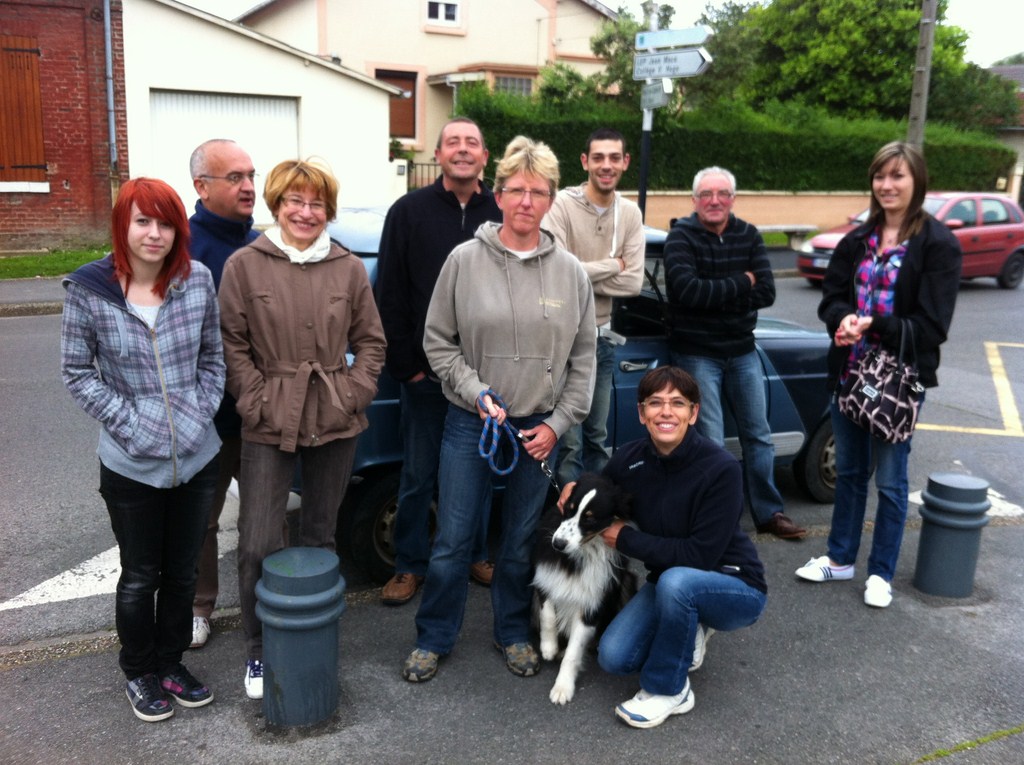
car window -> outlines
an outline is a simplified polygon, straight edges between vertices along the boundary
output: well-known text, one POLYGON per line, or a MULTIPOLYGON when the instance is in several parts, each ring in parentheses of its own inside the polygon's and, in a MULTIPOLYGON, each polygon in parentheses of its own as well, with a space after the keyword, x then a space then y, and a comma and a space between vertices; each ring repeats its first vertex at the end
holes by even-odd
POLYGON ((982 215, 984 225, 996 225, 1009 223, 1010 219, 1006 208, 1001 201, 994 199, 982 199, 982 215))
POLYGON ((945 221, 956 219, 962 221, 966 227, 972 227, 977 225, 976 205, 974 200, 961 200, 954 205, 944 217, 945 221))

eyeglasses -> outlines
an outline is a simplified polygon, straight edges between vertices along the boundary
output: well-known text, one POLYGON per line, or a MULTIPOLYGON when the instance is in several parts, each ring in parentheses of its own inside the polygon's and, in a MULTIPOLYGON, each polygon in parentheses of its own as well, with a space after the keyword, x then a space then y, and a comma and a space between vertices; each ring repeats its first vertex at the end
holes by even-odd
POLYGON ((543 201, 552 197, 551 191, 546 190, 502 187, 500 191, 505 196, 507 196, 512 203, 519 203, 524 197, 529 196, 533 199, 543 201))
POLYGON ((282 199, 283 206, 292 210, 301 210, 307 206, 312 214, 323 214, 326 210, 326 205, 323 201, 317 200, 308 202, 300 197, 294 196, 287 196, 282 199))
POLYGON ((727 190, 719 191, 705 190, 697 193, 695 196, 702 201, 710 201, 714 196, 724 201, 732 199, 735 195, 734 191, 727 190))
POLYGON ((225 176, 201 175, 199 177, 207 179, 214 179, 225 180, 230 186, 238 186, 246 179, 253 183, 258 175, 256 172, 244 173, 234 172, 225 176))
POLYGON ((667 405, 672 411, 681 411, 694 405, 693 403, 681 398, 666 399, 656 398, 645 399, 643 403, 645 408, 650 410, 659 411, 667 405))

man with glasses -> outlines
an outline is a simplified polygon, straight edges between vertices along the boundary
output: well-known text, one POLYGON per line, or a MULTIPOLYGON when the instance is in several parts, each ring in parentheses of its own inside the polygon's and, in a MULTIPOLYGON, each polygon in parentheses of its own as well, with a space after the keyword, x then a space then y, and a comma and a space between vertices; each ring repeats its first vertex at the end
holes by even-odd
MULTIPOLYGON (((382 603, 398 606, 411 600, 424 581, 430 554, 429 520, 437 479, 441 443, 448 403, 423 351, 424 324, 435 282, 450 252, 459 244, 472 238, 482 222, 502 220, 492 191, 479 180, 489 155, 480 128, 470 118, 456 117, 443 126, 434 153, 442 174, 431 186, 412 191, 394 203, 387 214, 380 245, 376 297, 387 340, 386 369, 400 384, 400 411, 403 446, 403 459, 394 529, 395 573, 381 591, 382 603)), ((482 584, 489 585, 493 570, 486 551, 487 523, 481 527, 474 550, 471 577, 482 584)))
POLYGON ((623 134, 608 128, 601 128, 591 133, 580 161, 588 179, 581 186, 566 188, 559 192, 543 224, 553 233, 558 244, 579 258, 591 282, 595 296, 595 318, 598 329, 595 386, 590 412, 582 424, 570 428, 561 438, 557 472, 560 484, 576 481, 583 471, 599 472, 608 461, 607 429, 617 336, 611 330, 612 298, 636 296, 641 289, 644 271, 645 243, 642 215, 637 205, 619 194, 617 187, 630 161, 623 134))
POLYGON ((754 334, 758 309, 773 305, 776 290, 764 243, 756 228, 731 213, 736 191, 735 176, 718 166, 699 170, 693 181, 694 214, 674 223, 664 247, 667 290, 673 309, 670 349, 673 364, 689 372, 698 383, 702 397, 701 416, 695 427, 704 435, 722 446, 724 439, 723 399, 728 404, 737 427, 743 458, 745 489, 757 530, 785 539, 800 539, 808 533, 783 514, 783 501, 773 479, 774 447, 768 422, 762 365, 755 349, 754 334))
MULTIPOLYGON (((190 172, 198 197, 194 214, 190 217, 191 257, 209 267, 219 291, 224 264, 232 253, 253 241, 259 235, 252 229, 255 198, 253 162, 247 153, 232 140, 212 138, 195 149, 190 158, 190 172)), ((241 420, 235 409, 235 399, 226 392, 213 421, 222 442, 219 458, 219 475, 205 538, 198 564, 198 576, 193 606, 193 631, 191 648, 203 648, 211 632, 210 619, 219 590, 217 537, 220 517, 232 477, 237 480, 240 472, 241 420)))

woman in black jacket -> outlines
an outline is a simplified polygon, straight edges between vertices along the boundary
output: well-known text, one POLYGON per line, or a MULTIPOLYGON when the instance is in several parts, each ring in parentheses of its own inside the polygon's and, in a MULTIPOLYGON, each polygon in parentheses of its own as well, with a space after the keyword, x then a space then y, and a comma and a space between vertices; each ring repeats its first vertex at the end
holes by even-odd
MULTIPOLYGON (((949 229, 922 210, 927 184, 927 168, 921 152, 909 144, 895 141, 879 149, 868 171, 873 193, 868 221, 845 236, 836 248, 825 276, 818 313, 833 338, 828 358, 829 385, 835 388, 872 348, 881 346, 897 354, 904 320, 912 326, 920 382, 927 388, 936 386, 941 344, 946 340, 958 292, 962 258, 959 243, 949 229)), ((874 471, 878 500, 864 599, 867 606, 888 607, 907 512, 908 484, 907 466, 911 440, 893 445, 873 437, 839 412, 835 395, 830 409, 836 444, 837 487, 827 554, 813 559, 796 571, 798 577, 815 582, 852 579, 860 541, 871 475, 874 471)))

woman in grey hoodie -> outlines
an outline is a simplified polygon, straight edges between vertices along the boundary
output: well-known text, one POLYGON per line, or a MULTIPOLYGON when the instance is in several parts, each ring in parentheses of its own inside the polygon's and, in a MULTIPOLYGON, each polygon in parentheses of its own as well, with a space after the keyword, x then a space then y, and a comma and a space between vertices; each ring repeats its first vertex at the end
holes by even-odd
MULTIPOLYGON (((453 249, 439 276, 428 311, 423 349, 450 403, 443 439, 440 464, 438 526, 416 619, 417 644, 404 665, 403 676, 412 683, 428 680, 436 674, 439 657, 452 651, 464 616, 474 532, 490 509, 491 467, 480 455, 481 429, 488 417, 497 427, 507 423, 521 432, 524 452, 506 477, 501 532, 491 590, 494 619, 493 639, 512 673, 526 677, 537 673, 540 659, 530 640, 530 555, 548 484, 540 462, 553 457, 559 436, 587 415, 592 397, 596 337, 592 287, 578 259, 556 245, 552 234, 539 228, 559 183, 557 159, 547 146, 519 136, 510 143, 496 171, 495 196, 504 217, 501 223, 483 223, 473 239, 453 249)), ((502 465, 509 466, 511 442, 505 441, 502 465)))

